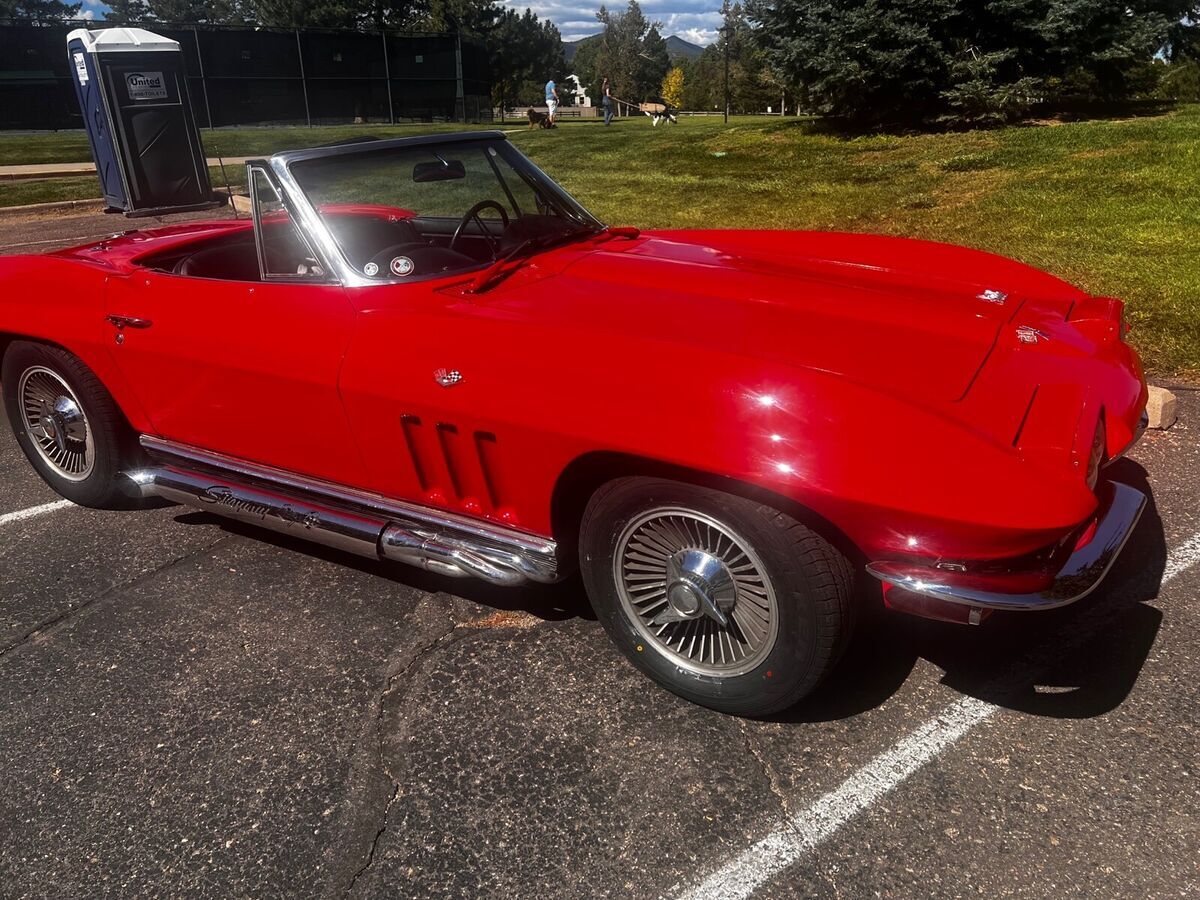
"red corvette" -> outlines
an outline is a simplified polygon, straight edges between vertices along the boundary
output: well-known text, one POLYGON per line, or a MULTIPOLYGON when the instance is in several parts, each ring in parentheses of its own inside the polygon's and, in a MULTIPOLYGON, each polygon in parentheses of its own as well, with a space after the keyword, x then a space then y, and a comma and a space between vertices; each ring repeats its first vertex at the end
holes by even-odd
POLYGON ((744 231, 660 231, 605 227, 496 132, 341 144, 248 163, 252 219, 176 225, 126 234, 50 255, 0 258, 0 381, 8 416, 24 453, 51 487, 81 505, 106 506, 152 494, 362 554, 503 585, 555 581, 578 567, 601 620, 622 651, 648 675, 689 700, 743 715, 782 709, 815 688, 845 644, 870 573, 892 608, 976 624, 992 610, 1038 610, 1075 601, 1098 585, 1131 532, 1145 503, 1142 493, 1107 478, 1106 465, 1129 448, 1143 428, 1146 390, 1136 353, 1123 341, 1122 301, 1090 296, 1056 278, 1007 259, 952 246, 865 235, 744 231))

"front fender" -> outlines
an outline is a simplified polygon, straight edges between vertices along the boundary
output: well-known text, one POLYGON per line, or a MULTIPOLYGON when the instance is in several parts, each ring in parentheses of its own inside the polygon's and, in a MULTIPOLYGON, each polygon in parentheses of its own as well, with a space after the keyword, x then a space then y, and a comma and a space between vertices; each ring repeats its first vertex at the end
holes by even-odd
POLYGON ((760 361, 749 346, 725 353, 628 333, 608 344, 598 339, 613 330, 569 330, 497 307, 482 309, 467 301, 451 301, 439 312, 429 301, 423 310, 405 304, 364 311, 343 368, 341 391, 373 483, 386 493, 498 518, 540 534, 553 534, 554 498, 559 479, 572 463, 594 453, 622 454, 735 480, 785 496, 827 520, 872 557, 903 550, 951 556, 1015 556, 1052 542, 1092 512, 1096 501, 1085 485, 1030 466, 1010 447, 939 412, 826 373, 760 361), (448 389, 437 385, 437 370, 460 370, 462 378, 448 389))
POLYGON ((564 414, 579 431, 619 452, 653 459, 739 481, 784 496, 830 521, 864 552, 873 555, 910 554, 1004 558, 1022 554, 1054 542, 1093 512, 1097 501, 1081 479, 1062 477, 1028 463, 1011 448, 936 411, 833 376, 801 370, 754 371, 743 362, 706 388, 694 378, 668 381, 666 371, 655 385, 664 401, 623 406, 612 401, 614 396, 637 397, 646 382, 632 378, 591 394, 579 408, 587 410, 587 420, 564 414), (618 429, 588 426, 607 421, 622 421, 618 429))

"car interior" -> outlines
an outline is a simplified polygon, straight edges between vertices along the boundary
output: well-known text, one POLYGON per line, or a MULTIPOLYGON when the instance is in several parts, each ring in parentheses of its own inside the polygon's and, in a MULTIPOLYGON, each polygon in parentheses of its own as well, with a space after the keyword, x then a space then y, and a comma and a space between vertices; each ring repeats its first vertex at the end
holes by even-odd
MULTIPOLYGON (((144 259, 140 263, 150 269, 188 277, 251 282, 261 282, 262 278, 253 230, 247 228, 230 233, 224 233, 188 246, 183 249, 176 249, 144 259)), ((273 228, 269 226, 264 229, 264 246, 269 273, 280 275, 306 275, 316 263, 308 249, 291 228, 273 228)), ((321 273, 313 272, 314 278, 321 273)))
MULTIPOLYGON (((475 269, 534 239, 566 234, 578 227, 555 213, 543 196, 510 173, 506 181, 495 151, 476 148, 468 163, 429 151, 374 160, 315 160, 304 173, 304 189, 352 268, 366 278, 413 280, 475 269), (365 197, 390 198, 408 195, 432 216, 365 197)), ((288 212, 266 171, 252 166, 250 171, 263 254, 261 265, 252 227, 224 233, 141 261, 147 267, 185 277, 254 282, 274 278, 327 281, 329 276, 288 212)))
MULTIPOLYGON (((382 276, 389 272, 390 260, 403 256, 411 260, 416 274, 444 274, 485 264, 529 238, 558 234, 565 227, 559 216, 531 214, 506 222, 497 218, 482 218, 469 222, 455 238, 459 222, 450 218, 384 215, 373 212, 323 214, 351 264, 359 271, 371 275, 371 262, 382 276)), ((253 230, 249 228, 215 237, 141 261, 147 268, 189 277, 252 282, 262 281, 253 230)), ((263 236, 267 270, 275 276, 310 276, 315 280, 324 280, 310 249, 286 220, 264 223, 263 236)))

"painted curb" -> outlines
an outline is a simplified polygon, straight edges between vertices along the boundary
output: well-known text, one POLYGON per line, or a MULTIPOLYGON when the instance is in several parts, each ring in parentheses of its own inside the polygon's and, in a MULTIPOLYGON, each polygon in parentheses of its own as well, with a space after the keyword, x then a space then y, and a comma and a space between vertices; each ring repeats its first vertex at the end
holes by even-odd
POLYGON ((0 218, 7 218, 25 215, 34 215, 51 212, 73 210, 102 212, 104 208, 103 200, 94 199, 56 201, 44 203, 15 206, 0 207, 0 218))
MULTIPOLYGON (((0 166, 0 181, 38 180, 95 175, 96 171, 94 162, 86 161, 68 163, 25 164, 0 166)), ((243 166, 250 157, 240 156, 206 158, 206 165, 212 168, 218 168, 223 164, 227 166, 243 166)))
POLYGON ((30 166, 8 166, 0 169, 0 182, 11 182, 29 180, 43 180, 70 177, 81 177, 96 174, 95 166, 91 163, 71 163, 67 164, 54 164, 30 166))

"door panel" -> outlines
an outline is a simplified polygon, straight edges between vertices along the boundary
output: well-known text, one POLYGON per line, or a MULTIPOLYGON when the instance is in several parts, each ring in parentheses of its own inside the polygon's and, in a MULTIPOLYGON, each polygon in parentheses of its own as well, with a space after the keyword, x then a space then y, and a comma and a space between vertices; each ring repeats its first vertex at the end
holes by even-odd
POLYGON ((106 314, 149 320, 149 327, 124 329, 117 344, 115 327, 111 351, 160 436, 245 459, 347 484, 361 483, 361 468, 338 392, 338 377, 356 314, 341 287, 335 285, 239 282, 185 277, 156 272, 142 272, 128 278, 111 278, 106 293, 106 314))
POLYGON ((492 315, 457 288, 447 289, 448 281, 362 287, 349 293, 361 315, 341 375, 342 397, 374 492, 474 516, 480 516, 541 534, 550 534, 549 497, 557 472, 586 449, 581 443, 555 432, 550 414, 529 414, 527 407, 545 402, 532 396, 543 389, 528 378, 526 360, 514 360, 506 350, 517 331, 528 332, 524 322, 501 310, 492 315))

